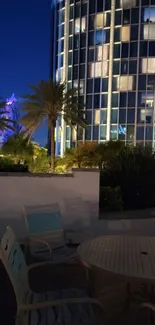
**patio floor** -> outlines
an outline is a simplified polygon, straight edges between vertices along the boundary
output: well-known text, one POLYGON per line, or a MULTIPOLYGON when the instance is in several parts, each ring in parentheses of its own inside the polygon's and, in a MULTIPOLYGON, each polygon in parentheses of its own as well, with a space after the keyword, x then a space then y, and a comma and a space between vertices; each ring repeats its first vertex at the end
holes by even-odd
MULTIPOLYGON (((138 307, 141 303, 141 299, 139 296, 135 303, 127 304, 126 286, 126 282, 98 271, 94 270, 90 275, 90 280, 91 286, 89 286, 94 297, 98 298, 102 302, 105 309, 106 320, 108 325, 146 325, 150 324, 149 319, 148 311, 140 311, 138 307)), ((37 268, 32 269, 29 274, 31 287, 36 291, 52 290, 58 288, 80 287, 88 289, 87 284, 84 267, 80 263, 71 265, 63 264, 55 265, 37 268)), ((2 263, 1 262, 0 267, 0 324, 15 325, 16 305, 15 298, 13 290, 2 263)), ((135 293, 136 291, 141 292, 141 283, 131 283, 131 288, 135 293)), ((155 324, 155 318, 151 319, 151 324, 155 324)))

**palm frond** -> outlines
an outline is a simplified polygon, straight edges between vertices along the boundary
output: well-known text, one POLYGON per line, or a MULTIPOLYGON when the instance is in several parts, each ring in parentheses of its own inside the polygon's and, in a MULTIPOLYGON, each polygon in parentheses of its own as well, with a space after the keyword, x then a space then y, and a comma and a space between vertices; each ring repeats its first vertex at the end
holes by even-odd
MULTIPOLYGON (((47 81, 42 80, 36 85, 31 85, 29 86, 32 92, 31 94, 26 94, 21 97, 25 99, 22 105, 22 110, 24 114, 20 121, 24 126, 26 130, 26 133, 30 138, 45 120, 49 121, 48 122, 48 127, 52 130, 54 130, 58 117, 62 116, 69 125, 76 124, 83 128, 87 125, 84 116, 84 108, 77 100, 76 93, 77 95, 77 89, 75 88, 66 91, 66 83, 54 82, 50 79, 47 81)), ((51 148, 52 156, 51 160, 53 165, 55 150, 54 145, 55 147, 53 136, 54 138, 54 133, 51 132, 52 137, 51 140, 51 148)))

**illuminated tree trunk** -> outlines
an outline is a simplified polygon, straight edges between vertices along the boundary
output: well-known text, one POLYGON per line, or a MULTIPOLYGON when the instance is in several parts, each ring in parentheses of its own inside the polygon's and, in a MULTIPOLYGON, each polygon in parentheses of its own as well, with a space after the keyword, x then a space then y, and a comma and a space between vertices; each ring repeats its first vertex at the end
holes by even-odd
POLYGON ((51 126, 51 172, 54 172, 55 170, 55 126, 54 122, 51 126))

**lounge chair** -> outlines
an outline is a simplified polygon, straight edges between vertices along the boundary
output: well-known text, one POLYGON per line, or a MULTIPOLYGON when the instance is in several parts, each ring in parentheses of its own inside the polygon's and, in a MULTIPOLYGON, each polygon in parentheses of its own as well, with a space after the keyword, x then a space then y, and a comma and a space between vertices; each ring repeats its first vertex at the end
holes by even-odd
MULTIPOLYGON (((28 279, 28 268, 21 248, 11 228, 7 226, 7 230, 1 241, 1 258, 13 286, 17 302, 17 310, 16 325, 61 325, 65 324, 69 325, 80 324, 91 325, 89 324, 98 325, 105 324, 102 306, 96 299, 89 298, 83 290, 71 289, 40 293, 36 293, 31 290, 28 279)), ((46 263, 38 263, 39 266, 46 263)), ((46 264, 51 264, 47 262, 46 264)))
POLYGON ((65 244, 65 237, 64 233, 63 220, 58 203, 49 205, 31 206, 23 206, 23 213, 28 233, 28 236, 26 242, 26 250, 29 254, 37 259, 43 260, 44 258, 45 260, 49 259, 53 261, 53 263, 57 263, 62 262, 66 260, 71 261, 77 259, 77 254, 75 248, 68 248, 65 244))

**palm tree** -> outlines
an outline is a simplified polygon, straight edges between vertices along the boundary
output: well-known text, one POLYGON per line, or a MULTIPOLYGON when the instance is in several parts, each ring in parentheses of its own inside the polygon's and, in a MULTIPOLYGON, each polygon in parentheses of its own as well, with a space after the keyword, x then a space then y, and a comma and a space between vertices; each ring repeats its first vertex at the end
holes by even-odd
POLYGON ((83 167, 82 166, 83 161, 84 163, 85 153, 82 146, 80 146, 76 148, 67 148, 65 154, 64 160, 67 167, 68 168, 75 166, 77 166, 79 168, 83 167))
POLYGON ((5 107, 6 107, 6 103, 0 96, 0 131, 2 131, 2 132, 6 130, 6 129, 10 129, 10 130, 14 131, 15 129, 14 125, 16 122, 6 117, 5 115, 8 114, 8 113, 5 107))
POLYGON ((47 120, 48 128, 50 132, 51 162, 51 171, 54 171, 55 165, 55 134, 56 120, 62 115, 67 125, 72 126, 73 123, 85 128, 86 123, 83 117, 83 109, 77 101, 77 89, 71 89, 66 92, 66 83, 54 82, 50 79, 51 80, 45 81, 41 80, 36 86, 30 84, 30 89, 34 92, 31 94, 27 94, 22 96, 25 100, 23 103, 23 107, 22 109, 25 114, 21 119, 21 122, 27 130, 26 133, 30 138, 34 133, 40 126, 43 122, 47 120))

